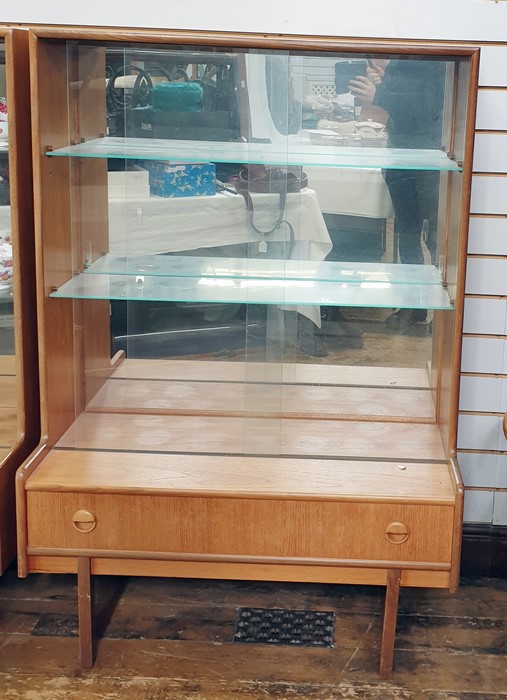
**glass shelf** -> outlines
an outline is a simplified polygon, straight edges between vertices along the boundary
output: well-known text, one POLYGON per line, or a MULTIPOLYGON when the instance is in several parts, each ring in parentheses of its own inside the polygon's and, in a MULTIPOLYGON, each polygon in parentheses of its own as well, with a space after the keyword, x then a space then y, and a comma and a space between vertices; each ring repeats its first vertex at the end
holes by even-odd
POLYGON ((453 309, 446 289, 439 285, 419 285, 403 283, 393 284, 387 281, 345 281, 335 282, 310 279, 263 279, 248 277, 218 277, 213 275, 198 277, 169 277, 141 275, 79 274, 51 293, 52 297, 80 299, 131 300, 189 302, 293 305, 302 306, 338 306, 400 308, 453 309))
POLYGON ((302 280, 316 282, 355 283, 380 282, 392 285, 443 285, 440 271, 432 265, 401 264, 354 262, 339 262, 273 259, 265 258, 238 258, 165 255, 153 255, 137 256, 106 254, 85 269, 84 274, 132 275, 189 278, 213 277, 219 279, 293 280, 302 280))
POLYGON ((443 171, 459 171, 460 167, 441 150, 371 148, 365 147, 334 147, 315 145, 306 140, 289 139, 280 143, 212 142, 181 140, 103 137, 75 145, 48 151, 46 155, 56 157, 105 158, 157 160, 170 160, 174 162, 214 162, 294 166, 322 166, 338 168, 375 168, 443 171))

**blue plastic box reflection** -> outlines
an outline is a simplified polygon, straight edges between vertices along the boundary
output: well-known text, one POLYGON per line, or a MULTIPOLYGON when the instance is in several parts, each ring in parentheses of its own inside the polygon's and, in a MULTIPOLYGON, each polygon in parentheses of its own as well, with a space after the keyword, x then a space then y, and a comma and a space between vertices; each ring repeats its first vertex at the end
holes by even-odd
POLYGON ((154 161, 146 161, 143 166, 149 171, 150 194, 162 197, 175 197, 208 196, 216 194, 215 171, 215 165, 211 163, 200 163, 196 164, 184 163, 174 163, 154 161))

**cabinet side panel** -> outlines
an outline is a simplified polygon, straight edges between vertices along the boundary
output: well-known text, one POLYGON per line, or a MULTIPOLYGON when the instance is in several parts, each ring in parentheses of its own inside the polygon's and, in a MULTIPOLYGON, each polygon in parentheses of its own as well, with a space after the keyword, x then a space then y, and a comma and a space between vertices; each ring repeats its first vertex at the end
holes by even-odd
POLYGON ((437 414, 445 448, 448 453, 455 453, 456 442, 461 346, 461 337, 463 321, 463 304, 465 285, 465 276, 473 151, 473 136, 476 111, 479 51, 472 55, 469 63, 460 63, 458 69, 458 78, 456 84, 457 95, 454 120, 456 137, 453 143, 453 154, 457 162, 462 164, 463 168, 461 175, 454 173, 448 174, 448 213, 445 257, 447 288, 456 308, 453 314, 444 314, 439 323, 440 341, 438 345, 438 355, 432 359, 434 366, 440 367, 440 389, 438 397, 437 414))
MULTIPOLYGON (((75 269, 82 271, 85 262, 90 263, 108 251, 109 230, 108 225, 107 159, 73 159, 71 166, 71 191, 73 254, 75 269)), ((101 47, 78 44, 72 45, 68 53, 70 96, 70 139, 77 143, 102 136, 106 134, 105 50, 101 47)), ((76 388, 78 408, 83 408, 101 386, 104 378, 110 371, 109 303, 105 301, 88 301, 83 304, 75 304, 76 365, 82 367, 81 382, 76 388)))
MULTIPOLYGON (((92 391, 84 391, 85 375, 97 376, 96 368, 110 367, 109 330, 109 306, 107 302, 77 302, 52 298, 48 295, 81 268, 83 257, 83 239, 93 239, 93 250, 104 250, 107 227, 107 164, 103 162, 82 164, 59 158, 45 156, 47 150, 68 145, 71 139, 82 138, 75 130, 78 122, 84 138, 104 132, 105 100, 86 100, 86 86, 76 94, 77 77, 72 61, 68 61, 66 42, 39 41, 32 36, 31 47, 34 56, 32 72, 33 94, 35 213, 37 237, 37 262, 44 275, 38 285, 40 317, 39 330, 41 353, 41 396, 43 416, 43 431, 52 445, 70 425, 92 391), (93 129, 91 115, 96 115, 97 127, 93 129), (80 188, 87 193, 84 197, 75 194, 80 188), (73 224, 77 227, 77 236, 71 237, 73 224)), ((103 68, 103 52, 97 49, 99 56, 93 58, 103 68)))
MULTIPOLYGON (((13 359, 13 396, 8 403, 12 408, 12 424, 17 426, 8 442, 12 448, 0 466, 0 575, 13 559, 16 551, 15 536, 16 529, 15 516, 14 481, 15 470, 36 444, 39 430, 39 405, 37 379, 37 342, 35 300, 35 274, 33 232, 33 211, 30 120, 29 70, 28 59, 28 32, 13 30, 5 34, 6 82, 6 92, 9 109, 9 189, 14 271, 13 286, 15 355, 13 359)), ((1 418, 3 430, 10 423, 4 413, 1 418)))
POLYGON ((28 42, 28 32, 14 29, 6 42, 7 54, 7 98, 12 125, 9 140, 10 173, 9 182, 11 209, 11 225, 13 232, 13 250, 15 274, 13 284, 15 311, 15 344, 17 388, 18 432, 23 443, 22 449, 25 456, 35 445, 39 429, 39 409, 37 371, 37 344, 35 294, 35 273, 32 174, 28 42))
POLYGON ((37 282, 41 386, 42 433, 53 444, 74 419, 73 334, 72 301, 49 298, 52 288, 61 285, 72 273, 72 261, 69 242, 70 230, 69 164, 62 159, 50 158, 45 155, 47 149, 60 147, 68 144, 68 106, 65 43, 37 42, 32 35, 30 44, 31 58, 32 112, 34 163, 34 199, 37 269, 43 272, 37 282))

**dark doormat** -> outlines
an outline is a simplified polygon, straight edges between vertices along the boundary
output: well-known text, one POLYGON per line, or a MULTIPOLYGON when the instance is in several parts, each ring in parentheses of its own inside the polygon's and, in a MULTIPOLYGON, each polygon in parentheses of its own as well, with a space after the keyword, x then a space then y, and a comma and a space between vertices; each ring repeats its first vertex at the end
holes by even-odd
POLYGON ((290 646, 333 647, 335 614, 333 612, 321 611, 292 610, 253 608, 240 608, 237 619, 233 641, 240 643, 265 644, 273 644, 290 646))

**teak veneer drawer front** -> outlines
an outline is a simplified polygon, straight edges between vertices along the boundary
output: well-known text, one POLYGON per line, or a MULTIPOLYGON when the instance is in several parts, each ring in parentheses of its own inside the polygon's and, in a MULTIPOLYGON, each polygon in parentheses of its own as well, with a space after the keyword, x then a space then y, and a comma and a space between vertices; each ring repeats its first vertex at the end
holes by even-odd
POLYGON ((28 545, 30 549, 55 549, 148 552, 176 552, 241 556, 420 561, 443 563, 450 562, 454 508, 450 505, 379 503, 350 501, 174 496, 66 493, 28 491, 28 545))

